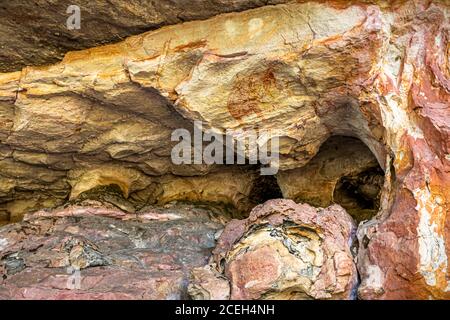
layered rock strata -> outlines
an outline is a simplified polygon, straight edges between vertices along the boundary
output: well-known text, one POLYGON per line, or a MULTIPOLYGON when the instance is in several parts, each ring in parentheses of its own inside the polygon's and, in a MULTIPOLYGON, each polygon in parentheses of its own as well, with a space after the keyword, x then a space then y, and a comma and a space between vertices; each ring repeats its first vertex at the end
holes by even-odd
POLYGON ((267 5, 286 2, 282 0, 239 0, 235 1, 217 0, 182 0, 160 1, 134 0, 129 1, 113 0, 108 2, 84 0, 73 1, 63 0, 48 1, 44 0, 29 0, 25 1, 5 1, 0 4, 0 36, 2 43, 0 50, 0 72, 15 71, 27 65, 47 65, 61 60, 67 51, 78 50, 101 45, 122 40, 128 36, 159 28, 165 25, 181 23, 187 21, 205 19, 224 12, 235 12, 267 5), (67 20, 74 14, 73 5, 77 5, 80 10, 80 29, 68 29, 67 20))

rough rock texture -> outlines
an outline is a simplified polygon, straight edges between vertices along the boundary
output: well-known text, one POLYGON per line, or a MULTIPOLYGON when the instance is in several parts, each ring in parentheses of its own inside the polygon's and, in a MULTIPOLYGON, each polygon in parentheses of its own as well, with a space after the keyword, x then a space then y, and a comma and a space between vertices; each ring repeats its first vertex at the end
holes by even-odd
POLYGON ((305 204, 297 204, 290 200, 270 200, 264 204, 255 207, 248 218, 244 220, 232 220, 223 231, 213 252, 214 266, 194 269, 188 293, 195 298, 227 298, 229 292, 231 299, 350 299, 356 297, 357 272, 350 249, 356 229, 352 219, 342 208, 336 205, 323 209, 317 209, 305 204), (226 287, 221 274, 225 275, 230 284, 226 287), (214 277, 220 285, 212 285, 214 277))
MULTIPOLYGON (((339 9, 316 3, 266 6, 238 14, 221 15, 206 21, 185 23, 181 26, 172 26, 131 38, 118 44, 67 54, 62 63, 46 68, 26 68, 19 72, 0 75, 0 116, 5 119, 0 126, 0 195, 5 213, 12 218, 25 209, 36 209, 36 203, 50 207, 98 185, 118 184, 126 196, 149 197, 156 185, 168 188, 169 194, 149 201, 158 203, 179 197, 174 192, 182 191, 182 199, 192 195, 186 188, 191 187, 201 195, 208 195, 187 176, 204 175, 219 169, 224 176, 229 169, 210 165, 176 166, 170 162, 170 135, 174 128, 192 128, 192 120, 203 120, 204 127, 220 132, 230 128, 236 130, 232 137, 242 141, 247 133, 237 129, 258 128, 267 132, 257 142, 264 146, 272 136, 279 136, 281 145, 281 169, 300 167, 308 162, 331 134, 354 134, 369 145, 383 166, 382 127, 370 113, 366 120, 361 113, 355 97, 362 91, 360 85, 369 75, 378 44, 377 35, 380 11, 375 8, 355 6, 339 9), (184 176, 176 182, 170 175, 184 176), (367 39, 373 40, 367 47, 367 39)), ((222 202, 236 206, 236 200, 247 197, 253 178, 230 174, 239 186, 223 189, 222 202)), ((192 201, 204 200, 194 195, 192 201)))
POLYGON ((188 289, 188 293, 191 299, 196 300, 230 300, 230 286, 229 282, 225 276, 218 272, 215 264, 207 265, 203 267, 193 268, 191 272, 188 289))
MULTIPOLYGON (((359 227, 358 268, 362 281, 358 291, 361 299, 430 298, 450 298, 450 274, 448 260, 450 253, 450 220, 447 216, 450 206, 450 110, 449 1, 324 1, 284 4, 217 16, 209 19, 170 26, 129 38, 120 43, 67 54, 62 62, 48 67, 29 67, 17 72, 0 74, 0 218, 19 218, 24 211, 57 205, 95 187, 116 184, 125 196, 140 203, 162 203, 175 200, 224 203, 234 207, 248 208, 257 172, 244 169, 210 165, 176 166, 170 162, 170 134, 174 128, 192 128, 193 120, 203 120, 203 127, 223 133, 226 128, 272 130, 257 141, 262 146, 274 136, 280 137, 281 148, 280 171, 301 168, 315 156, 323 142, 333 135, 346 135, 358 138, 368 146, 385 172, 379 211, 375 218, 359 227), (228 187, 218 186, 218 181, 232 185, 228 187)), ((233 138, 243 140, 245 132, 235 131, 233 138)))
POLYGON ((61 59, 67 51, 83 49, 121 40, 127 36, 158 28, 164 25, 180 23, 186 21, 204 19, 225 12, 240 11, 265 5, 286 2, 281 0, 176 0, 166 1, 132 0, 123 1, 119 0, 100 1, 80 0, 75 1, 65 0, 16 0, 14 1, 1 1, 0 6, 0 36, 2 40, 0 48, 0 72, 14 71, 28 65, 39 65, 53 63, 61 59), (81 28, 76 30, 69 30, 65 24, 70 15, 66 9, 71 5, 79 5, 81 15, 81 28))
POLYGON ((179 205, 161 209, 147 209, 137 214, 127 214, 120 210, 101 206, 83 207, 70 207, 52 212, 41 212, 26 217, 25 221, 3 227, 0 231, 0 299, 179 299, 186 298, 189 269, 205 265, 215 244, 215 233, 222 229, 222 224, 211 221, 211 212, 202 209, 179 205))

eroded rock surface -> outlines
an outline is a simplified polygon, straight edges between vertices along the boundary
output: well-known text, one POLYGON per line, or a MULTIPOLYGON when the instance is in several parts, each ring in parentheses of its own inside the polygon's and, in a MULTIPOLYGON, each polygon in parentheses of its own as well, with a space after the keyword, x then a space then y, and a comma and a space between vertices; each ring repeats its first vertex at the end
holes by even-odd
POLYGON ((193 270, 189 293, 195 298, 227 298, 229 293, 230 299, 349 299, 356 298, 357 273, 351 250, 356 228, 354 222, 342 207, 336 205, 323 209, 317 209, 305 204, 296 204, 290 200, 271 200, 254 208, 246 220, 232 220, 223 231, 213 252, 214 265, 193 270), (225 286, 223 277, 229 280, 229 287, 225 286), (221 284, 212 286, 214 280, 221 284))
POLYGON ((212 195, 200 180, 217 181, 207 173, 219 171, 240 185, 224 189, 220 200, 233 206, 251 190, 252 178, 233 174, 227 175, 229 168, 210 165, 180 166, 172 164, 170 157, 172 131, 177 128, 191 129, 193 120, 201 120, 205 128, 224 134, 226 129, 235 129, 231 137, 242 142, 248 133, 245 129, 258 129, 266 133, 257 142, 264 147, 274 135, 280 139, 280 166, 281 170, 303 166, 317 153, 321 144, 332 134, 347 134, 356 136, 369 145, 382 166, 384 165, 383 128, 377 113, 362 112, 357 102, 364 83, 371 78, 372 63, 382 42, 380 34, 381 12, 378 7, 354 6, 339 8, 317 3, 270 6, 248 11, 218 16, 208 20, 167 27, 128 39, 122 43, 67 54, 62 63, 46 68, 26 68, 19 72, 0 75, 0 115, 5 119, 0 126, 1 147, 0 152, 0 197, 3 203, 1 210, 12 218, 27 209, 37 210, 36 203, 50 207, 98 185, 118 184, 126 196, 150 197, 156 184, 169 192, 149 201, 159 203, 180 198, 196 201, 204 195, 212 195))
POLYGON ((0 299, 181 299, 186 297, 189 272, 191 268, 205 265, 215 244, 215 234, 222 228, 222 224, 212 220, 210 211, 186 205, 169 206, 164 209, 149 208, 137 214, 128 214, 120 210, 99 205, 90 207, 72 206, 54 212, 43 211, 26 217, 25 221, 3 227, 0 231, 0 299))
MULTIPOLYGON (((333 135, 353 136, 364 142, 374 155, 385 174, 378 215, 359 227, 358 269, 362 280, 358 296, 363 299, 439 299, 450 298, 449 284, 450 224, 448 217, 450 193, 450 112, 449 1, 412 1, 310 1, 269 6, 166 27, 129 38, 120 43, 67 54, 62 62, 48 67, 28 67, 17 72, 0 74, 0 220, 20 220, 24 212, 60 205, 98 187, 116 185, 137 211, 144 204, 162 204, 176 200, 226 204, 244 212, 252 207, 251 194, 258 179, 258 171, 214 165, 176 166, 170 161, 171 133, 176 127, 192 130, 194 120, 202 121, 203 127, 223 134, 226 129, 236 129, 231 137, 242 142, 247 133, 238 129, 259 129, 268 133, 257 141, 262 147, 276 136, 280 138, 280 171, 300 169, 314 158, 323 142, 333 135)), ((344 184, 373 184, 367 176, 357 176, 340 182, 344 184)), ((363 192, 373 193, 372 188, 364 188, 363 192)), ((288 189, 280 183, 280 190, 288 189)))

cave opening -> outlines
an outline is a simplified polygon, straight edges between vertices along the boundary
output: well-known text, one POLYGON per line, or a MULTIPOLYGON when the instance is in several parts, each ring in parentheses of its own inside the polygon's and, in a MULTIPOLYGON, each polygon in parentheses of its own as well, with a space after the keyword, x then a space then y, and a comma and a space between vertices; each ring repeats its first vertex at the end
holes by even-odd
POLYGON ((381 189, 384 181, 384 173, 380 167, 374 167, 353 176, 344 176, 337 182, 333 197, 334 201, 346 209, 358 222, 364 220, 369 220, 376 215, 379 209, 381 189))
POLYGON ((251 202, 256 204, 260 204, 272 199, 283 198, 283 195, 277 181, 276 176, 272 175, 260 175, 257 179, 250 193, 250 198, 251 202))
MULTIPOLYGON (((144 210, 149 206, 163 206, 168 203, 185 202, 209 207, 213 210, 222 212, 224 217, 245 218, 255 206, 272 199, 291 199, 299 203, 307 203, 316 207, 327 207, 335 203, 340 205, 358 222, 372 219, 379 211, 381 190, 384 183, 384 174, 374 154, 360 139, 347 136, 332 136, 324 142, 315 156, 304 166, 288 170, 279 170, 276 175, 260 175, 261 164, 229 165, 218 166, 208 174, 187 176, 167 175, 152 178, 151 184, 142 188, 136 188, 127 196, 117 184, 98 185, 83 192, 67 203, 84 206, 106 204, 127 212, 135 213, 144 210)), ((9 217, 9 208, 15 208, 11 206, 0 207, 0 219, 5 224, 13 221, 9 217)), ((23 208, 20 216, 29 211, 41 209, 34 206, 23 208)), ((99 182, 109 181, 107 176, 99 182)), ((130 191, 134 188, 129 186, 130 191)))
POLYGON ((326 207, 334 203, 342 206, 358 223, 364 220, 370 220, 378 213, 380 204, 380 197, 384 180, 384 173, 375 156, 365 143, 358 138, 346 136, 332 136, 321 145, 318 153, 303 167, 285 171, 278 174, 278 182, 285 198, 292 199, 297 202, 303 202, 318 207, 326 207))

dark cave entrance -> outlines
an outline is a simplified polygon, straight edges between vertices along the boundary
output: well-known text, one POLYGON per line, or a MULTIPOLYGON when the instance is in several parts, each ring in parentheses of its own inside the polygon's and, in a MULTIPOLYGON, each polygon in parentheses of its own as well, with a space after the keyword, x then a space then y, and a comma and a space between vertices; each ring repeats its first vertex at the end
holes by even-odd
POLYGON ((278 174, 277 179, 285 198, 292 199, 299 203, 307 203, 316 207, 326 207, 335 203, 340 205, 358 222, 372 219, 379 211, 381 193, 384 182, 384 173, 375 156, 365 143, 358 138, 346 136, 332 136, 323 143, 318 152, 305 166, 295 169, 285 171, 278 174))
MULTIPOLYGON (((195 176, 182 178, 174 176, 174 185, 179 185, 177 192, 169 201, 165 201, 163 184, 168 182, 162 179, 154 181, 147 189, 139 190, 128 197, 124 195, 123 190, 115 184, 97 186, 80 194, 76 199, 71 200, 67 203, 84 206, 104 204, 115 207, 126 212, 138 212, 149 206, 160 206, 170 202, 187 202, 212 208, 218 212, 223 212, 224 217, 245 218, 255 206, 268 200, 284 198, 293 200, 299 203, 307 203, 316 207, 327 207, 335 203, 340 205, 358 222, 372 219, 380 210, 380 198, 384 182, 384 173, 370 149, 359 139, 346 136, 332 136, 322 144, 317 154, 305 165, 295 169, 280 171, 275 175, 260 175, 260 164, 253 165, 245 164, 231 168, 224 166, 211 173, 211 184, 203 182, 196 185, 194 180, 203 176, 195 176), (231 179, 235 176, 242 177, 242 181, 236 180, 230 184, 223 184, 214 176, 220 169, 228 170, 229 175, 219 176, 219 179, 231 179), (217 197, 215 192, 220 192, 227 187, 232 189, 229 202, 225 191, 217 197), (251 184, 250 191, 242 186, 251 184), (206 192, 200 187, 205 186, 206 192), (235 188, 242 193, 236 192, 235 188), (216 183, 219 187, 215 188, 216 183)), ((0 208, 0 224, 10 223, 9 212, 0 208)), ((176 189, 172 187, 167 189, 172 192, 176 189)))
POLYGON ((262 175, 258 177, 258 178, 254 186, 251 191, 250 195, 250 199, 252 203, 259 204, 263 203, 268 200, 274 199, 283 198, 283 195, 277 181, 276 176, 272 175, 262 175))
POLYGON ((380 201, 381 189, 384 182, 384 171, 379 167, 374 167, 353 176, 345 176, 340 179, 336 185, 333 196, 334 202, 345 208, 350 215, 358 222, 365 220, 369 220, 376 215, 380 207, 380 201))

